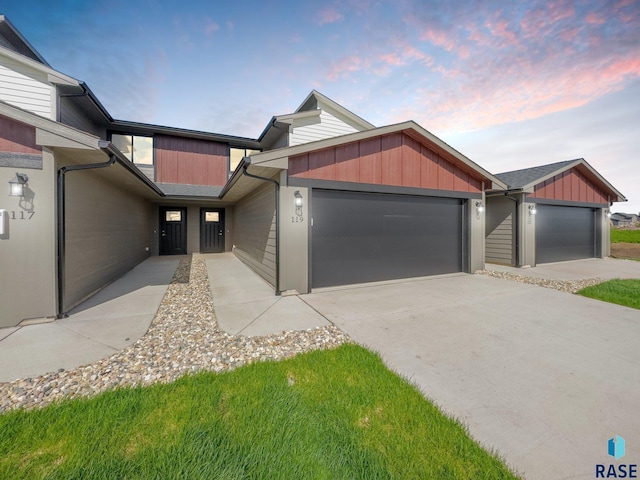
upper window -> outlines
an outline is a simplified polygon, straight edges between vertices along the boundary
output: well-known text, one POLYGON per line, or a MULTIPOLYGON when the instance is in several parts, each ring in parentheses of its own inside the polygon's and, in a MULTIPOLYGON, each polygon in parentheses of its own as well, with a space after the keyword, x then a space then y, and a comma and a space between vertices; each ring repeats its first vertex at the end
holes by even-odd
POLYGON ((153 165, 153 137, 136 136, 132 135, 112 134, 112 143, 133 163, 145 165, 153 165))
POLYGON ((231 147, 230 149, 229 170, 230 174, 235 171, 235 170, 241 161, 243 157, 249 156, 260 152, 259 150, 255 150, 240 148, 231 147))

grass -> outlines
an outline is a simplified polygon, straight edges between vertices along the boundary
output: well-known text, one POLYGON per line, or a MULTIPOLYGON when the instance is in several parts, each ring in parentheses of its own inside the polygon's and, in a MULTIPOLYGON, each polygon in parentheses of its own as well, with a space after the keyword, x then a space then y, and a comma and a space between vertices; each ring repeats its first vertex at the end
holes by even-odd
POLYGON ((445 416, 414 387, 387 369, 376 355, 356 345, 345 345, 335 350, 309 353, 286 361, 254 364, 223 374, 206 373, 185 377, 171 384, 132 389, 117 389, 93 398, 62 402, 40 410, 10 412, 0 416, 0 478, 93 479, 127 478, 132 479, 163 478, 182 479, 299 478, 338 479, 346 478, 487 479, 516 478, 496 456, 487 452, 471 440, 461 424, 445 416))
POLYGON ((611 229, 610 235, 611 243, 640 243, 640 230, 629 230, 615 229, 611 229))
POLYGON ((633 308, 640 309, 640 279, 614 279, 597 285, 585 288, 578 292, 581 295, 588 297, 633 308))

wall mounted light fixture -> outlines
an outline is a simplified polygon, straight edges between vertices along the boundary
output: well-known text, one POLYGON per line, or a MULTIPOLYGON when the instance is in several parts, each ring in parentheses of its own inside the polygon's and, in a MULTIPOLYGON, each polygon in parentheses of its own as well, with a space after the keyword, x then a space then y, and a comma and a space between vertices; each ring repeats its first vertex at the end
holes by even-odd
POLYGON ((479 201, 475 203, 476 207, 476 212, 479 214, 484 212, 485 208, 484 204, 480 201, 479 201))
POLYGON ((537 213, 537 209, 535 204, 528 206, 529 210, 529 214, 532 215, 536 215, 537 213))
POLYGON ((607 217, 607 218, 611 218, 612 216, 612 214, 610 210, 608 208, 606 211, 605 209, 605 213, 607 217))
POLYGON ((294 193, 295 200, 295 204, 296 208, 301 208, 303 205, 303 198, 299 191, 297 189, 294 193))
POLYGON ((25 192, 25 187, 28 182, 28 178, 27 174, 21 173, 16 173, 15 177, 9 181, 10 189, 9 196, 19 197, 23 197, 25 192))

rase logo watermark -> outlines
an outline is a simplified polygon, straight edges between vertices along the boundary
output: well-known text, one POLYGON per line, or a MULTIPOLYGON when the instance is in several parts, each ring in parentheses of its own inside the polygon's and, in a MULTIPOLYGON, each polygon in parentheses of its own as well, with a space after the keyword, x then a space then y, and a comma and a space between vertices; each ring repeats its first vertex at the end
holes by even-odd
MULTIPOLYGON (((596 464, 596 478, 628 478, 633 479, 638 478, 637 474, 639 465, 635 464, 620 463, 607 465, 601 464, 596 464)), ((607 449, 609 455, 617 460, 621 459, 625 454, 626 447, 624 438, 623 438, 618 435, 616 435, 608 440, 607 449)))

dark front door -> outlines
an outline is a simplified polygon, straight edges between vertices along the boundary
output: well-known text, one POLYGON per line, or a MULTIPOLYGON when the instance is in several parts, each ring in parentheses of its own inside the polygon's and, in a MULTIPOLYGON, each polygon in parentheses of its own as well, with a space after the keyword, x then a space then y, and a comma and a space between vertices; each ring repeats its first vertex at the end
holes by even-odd
POLYGON ((462 227, 463 207, 459 199, 406 196, 334 191, 313 190, 312 263, 312 287, 323 287, 458 272, 463 269, 463 231, 462 227))
POLYGON ((538 205, 536 219, 536 263, 546 263, 595 257, 595 211, 591 208, 548 205, 538 205))
POLYGON ((186 242, 186 208, 176 208, 160 207, 160 240, 159 251, 160 255, 179 255, 187 253, 186 242))
POLYGON ((225 231, 224 216, 224 209, 213 209, 201 208, 200 233, 200 251, 204 253, 219 253, 224 252, 225 247, 224 238, 225 231))

